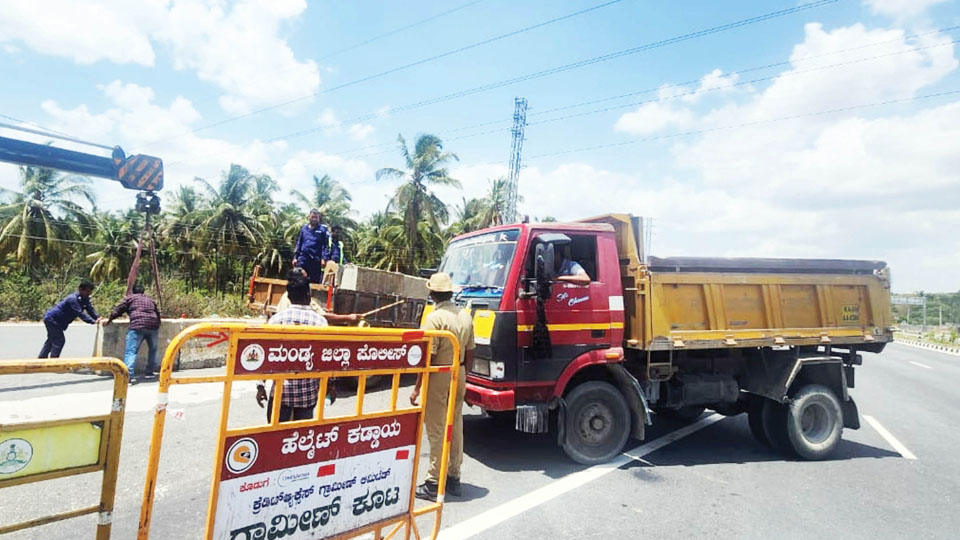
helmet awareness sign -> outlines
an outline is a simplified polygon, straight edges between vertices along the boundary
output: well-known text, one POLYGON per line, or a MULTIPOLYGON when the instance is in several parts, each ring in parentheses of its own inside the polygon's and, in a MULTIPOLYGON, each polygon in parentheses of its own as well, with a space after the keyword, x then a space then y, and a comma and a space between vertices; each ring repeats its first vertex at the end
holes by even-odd
MULTIPOLYGON (((429 386, 430 374, 458 369, 457 365, 431 365, 433 340, 450 340, 456 348, 456 337, 449 331, 364 328, 251 325, 240 323, 200 323, 176 335, 164 356, 141 514, 139 540, 149 539, 166 410, 164 399, 172 381, 172 365, 182 345, 192 338, 217 333, 228 335, 229 351, 223 377, 176 375, 176 385, 217 382, 224 384, 220 424, 215 440, 217 456, 207 514, 206 538, 230 540, 348 538, 387 528, 413 530, 415 518, 434 513, 435 524, 432 539, 439 531, 443 499, 425 506, 414 501, 425 399, 414 405, 398 397, 401 384, 411 384, 400 375, 424 375, 424 384, 429 386), (258 411, 255 401, 231 399, 233 382, 273 380, 271 422, 233 426, 230 410, 241 407, 258 411), (314 381, 319 399, 308 419, 283 422, 276 418, 289 388, 302 389, 302 381, 314 381), (388 376, 393 384, 380 392, 358 382, 356 397, 348 396, 330 406, 321 397, 334 379, 388 376)), ((452 429, 455 399, 447 401, 447 433, 452 429)), ((455 396, 456 377, 450 379, 449 395, 455 396)), ((449 453, 449 436, 443 443, 444 452, 449 453)), ((441 476, 446 474, 446 461, 441 466, 441 476)))

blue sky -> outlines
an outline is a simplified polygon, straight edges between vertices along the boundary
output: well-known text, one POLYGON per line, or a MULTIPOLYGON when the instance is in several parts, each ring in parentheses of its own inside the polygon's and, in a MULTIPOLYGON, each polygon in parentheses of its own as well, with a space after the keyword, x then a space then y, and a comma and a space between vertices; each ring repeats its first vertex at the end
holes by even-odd
MULTIPOLYGON (((484 193, 490 180, 506 173, 514 97, 523 96, 530 102, 521 186, 524 214, 572 219, 618 210, 654 219, 654 255, 774 256, 884 259, 891 264, 896 291, 960 291, 960 178, 960 100, 955 41, 960 33, 960 13, 954 0, 728 1, 651 2, 639 0, 387 2, 383 1, 322 2, 249 0, 41 1, 5 0, 0 23, 1 114, 86 139, 164 158, 168 190, 197 176, 213 179, 232 162, 275 176, 285 191, 308 188, 311 175, 331 174, 351 191, 359 217, 384 207, 395 184, 374 182, 375 169, 402 164, 394 143, 399 132, 411 140, 420 132, 437 133, 460 158, 454 173, 465 189, 440 192, 449 204, 484 193), (411 104, 809 4, 813 7, 565 71, 406 110, 411 104), (563 20, 337 90, 341 85, 583 10, 563 20)), ((134 195, 104 180, 96 185, 100 207, 120 209, 132 205, 134 195)), ((16 187, 16 167, 0 163, 0 186, 16 187)))

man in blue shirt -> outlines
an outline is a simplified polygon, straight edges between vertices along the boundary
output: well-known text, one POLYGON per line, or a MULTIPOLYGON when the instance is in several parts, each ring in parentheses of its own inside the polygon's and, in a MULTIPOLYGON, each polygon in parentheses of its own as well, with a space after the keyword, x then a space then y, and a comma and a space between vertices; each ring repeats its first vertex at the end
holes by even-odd
POLYGON ((95 287, 92 282, 85 280, 80 283, 77 292, 69 295, 46 313, 43 318, 47 333, 47 338, 38 358, 58 358, 65 343, 65 337, 64 333, 69 325, 78 317, 88 324, 97 324, 101 318, 94 308, 89 298, 95 287))
POLYGON ((311 209, 309 214, 308 223, 301 228, 294 251, 294 258, 292 262, 295 267, 300 267, 306 270, 312 283, 319 283, 323 276, 325 253, 328 247, 329 237, 327 227, 320 223, 321 218, 319 210, 311 209))
POLYGON ((328 240, 327 247, 322 258, 326 261, 333 261, 339 265, 345 264, 346 260, 343 253, 342 228, 338 225, 334 225, 331 230, 328 240))

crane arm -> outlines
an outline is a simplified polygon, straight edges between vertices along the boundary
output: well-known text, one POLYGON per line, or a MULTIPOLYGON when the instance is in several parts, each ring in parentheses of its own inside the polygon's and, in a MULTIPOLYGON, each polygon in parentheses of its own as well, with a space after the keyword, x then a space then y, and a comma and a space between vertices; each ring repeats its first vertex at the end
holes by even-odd
POLYGON ((40 144, 0 137, 0 161, 24 165, 47 167, 81 175, 101 177, 120 182, 125 188, 144 191, 160 191, 163 186, 163 164, 160 158, 140 154, 127 157, 119 146, 114 147, 111 158, 40 144))

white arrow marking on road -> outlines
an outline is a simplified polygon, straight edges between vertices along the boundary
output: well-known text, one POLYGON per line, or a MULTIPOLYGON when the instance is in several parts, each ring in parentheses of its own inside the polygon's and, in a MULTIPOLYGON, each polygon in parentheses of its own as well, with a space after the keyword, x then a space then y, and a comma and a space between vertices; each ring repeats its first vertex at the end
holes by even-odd
POLYGON ((932 369, 932 367, 913 361, 909 361, 909 363, 913 364, 920 367, 927 369, 932 369))
POLYGON ((868 415, 863 415, 864 419, 904 458, 916 461, 917 457, 908 449, 874 418, 868 415))
POLYGON ((645 456, 683 438, 724 418, 720 415, 712 414, 690 425, 679 429, 618 456, 609 462, 593 466, 555 481, 545 486, 493 508, 441 531, 438 540, 459 540, 469 538, 522 513, 608 474, 629 463, 645 456))

